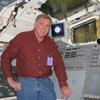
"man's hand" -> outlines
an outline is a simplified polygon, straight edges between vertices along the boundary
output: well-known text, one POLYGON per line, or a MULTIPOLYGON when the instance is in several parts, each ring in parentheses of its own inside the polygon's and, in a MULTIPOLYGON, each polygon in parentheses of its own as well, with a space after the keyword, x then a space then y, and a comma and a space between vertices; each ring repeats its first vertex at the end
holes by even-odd
POLYGON ((11 87, 15 90, 13 91, 17 91, 16 92, 21 90, 21 83, 18 82, 12 79, 14 78, 10 77, 8 78, 7 79, 7 80, 10 86, 11 87))
POLYGON ((61 87, 61 92, 63 97, 66 98, 70 97, 72 93, 71 92, 70 88, 67 86, 63 86, 65 87, 61 87))

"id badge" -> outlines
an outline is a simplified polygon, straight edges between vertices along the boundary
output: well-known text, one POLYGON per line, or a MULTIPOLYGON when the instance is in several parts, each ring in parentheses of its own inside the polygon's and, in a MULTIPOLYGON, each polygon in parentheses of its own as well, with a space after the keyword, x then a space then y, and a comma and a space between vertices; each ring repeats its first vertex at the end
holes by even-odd
POLYGON ((47 65, 49 66, 53 66, 53 57, 47 57, 47 65))

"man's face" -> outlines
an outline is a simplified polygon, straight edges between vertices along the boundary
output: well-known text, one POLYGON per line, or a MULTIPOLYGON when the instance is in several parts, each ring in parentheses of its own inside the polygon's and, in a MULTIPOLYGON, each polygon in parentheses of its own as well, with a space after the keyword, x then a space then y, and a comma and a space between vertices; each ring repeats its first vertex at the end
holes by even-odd
POLYGON ((35 24, 35 31, 36 37, 40 39, 44 38, 44 35, 45 37, 48 33, 51 25, 51 21, 48 19, 46 19, 41 17, 35 24))

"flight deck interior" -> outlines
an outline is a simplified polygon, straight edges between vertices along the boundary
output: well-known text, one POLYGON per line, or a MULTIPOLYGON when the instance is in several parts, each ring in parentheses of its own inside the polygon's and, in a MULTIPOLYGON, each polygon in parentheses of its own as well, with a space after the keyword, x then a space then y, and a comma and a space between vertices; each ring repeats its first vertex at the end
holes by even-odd
MULTIPOLYGON (((99 80, 100 74, 100 0, 0 0, 0 56, 9 44, 10 40, 12 39, 18 34, 24 31, 28 31, 33 29, 34 25, 33 24, 35 20, 35 19, 38 15, 43 13, 46 14, 51 17, 52 21, 53 22, 49 33, 48 34, 50 37, 54 39, 58 46, 58 48, 62 56, 65 66, 66 72, 68 75, 68 83, 72 91, 72 95, 66 100, 100 100, 100 78, 99 80)), ((16 100, 16 97, 14 92, 12 88, 10 87, 5 79, 0 63, 0 100, 16 100)), ((51 79, 54 83, 54 87, 56 92, 57 98, 57 100, 64 100, 61 95, 60 89, 57 80, 55 76, 55 72, 51 77, 51 79)), ((12 72, 14 76, 15 80, 16 78, 16 60, 15 58, 12 62, 12 72)))

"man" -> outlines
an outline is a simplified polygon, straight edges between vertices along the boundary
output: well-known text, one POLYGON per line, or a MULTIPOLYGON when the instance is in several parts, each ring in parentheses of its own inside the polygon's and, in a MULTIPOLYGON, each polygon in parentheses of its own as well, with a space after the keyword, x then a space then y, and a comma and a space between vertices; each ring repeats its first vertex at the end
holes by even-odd
POLYGON ((36 19, 33 30, 28 32, 23 32, 18 35, 13 39, 11 41, 6 49, 3 53, 1 57, 1 62, 4 73, 7 80, 9 84, 14 90, 16 92, 17 100, 55 100, 57 99, 55 94, 53 84, 50 79, 49 76, 53 75, 52 74, 52 70, 54 70, 58 80, 61 90, 62 94, 64 97, 68 97, 71 95, 71 91, 66 81, 67 80, 67 76, 65 72, 64 65, 63 61, 60 54, 57 49, 57 47, 54 41, 48 36, 47 35, 49 31, 50 27, 52 23, 51 19, 46 15, 42 14, 36 18, 36 19), (18 78, 18 79, 16 82, 13 78, 11 71, 11 60, 16 58, 16 71, 18 78))

